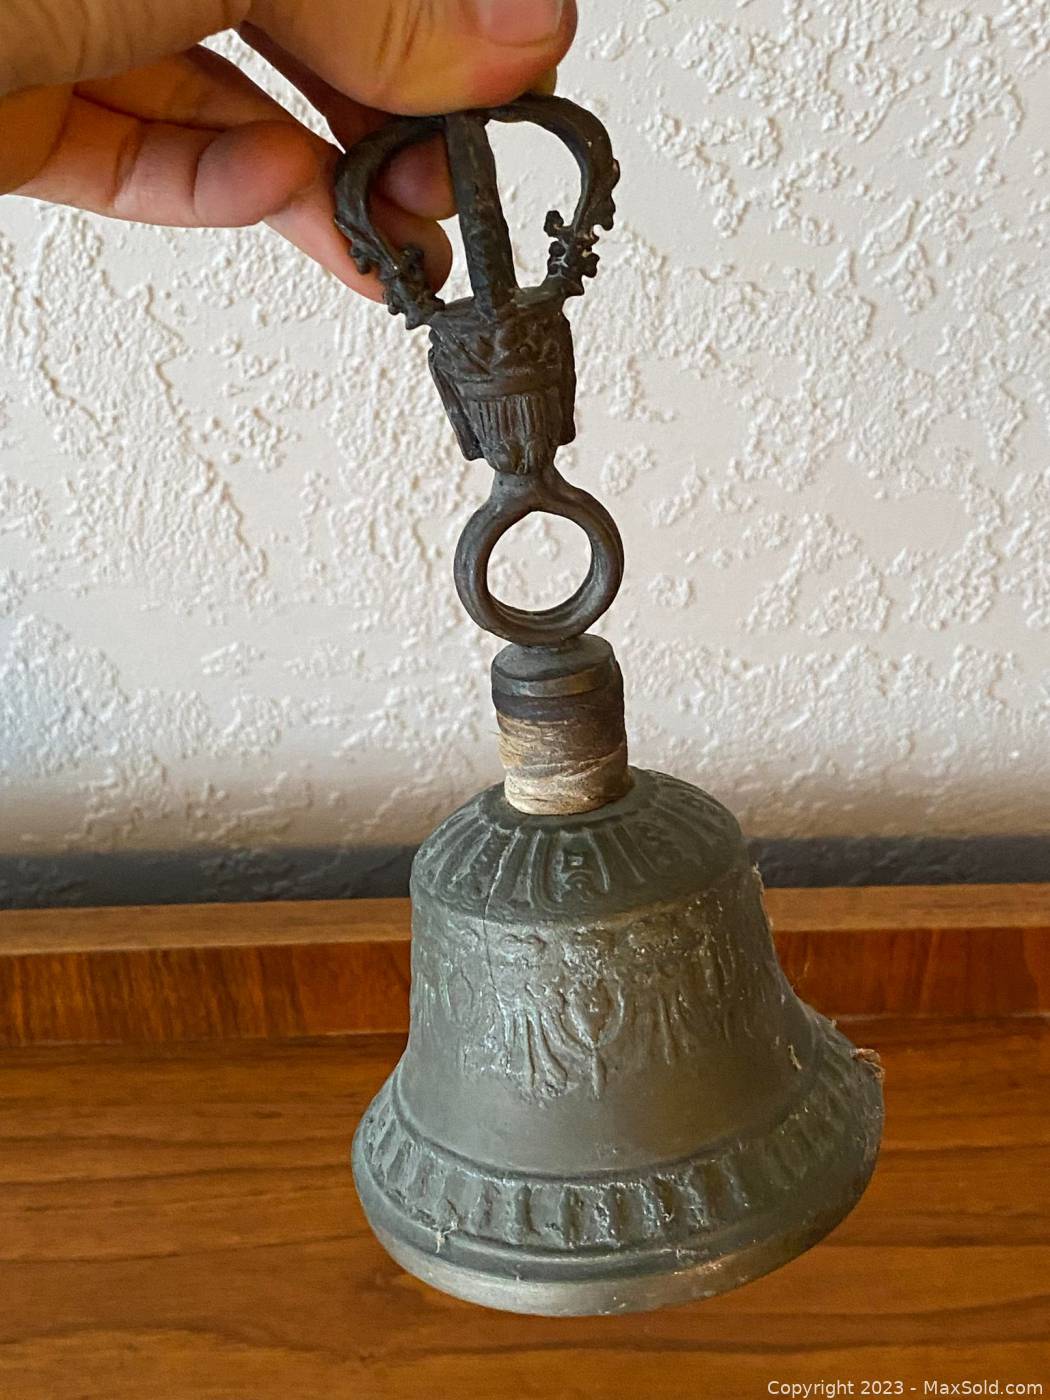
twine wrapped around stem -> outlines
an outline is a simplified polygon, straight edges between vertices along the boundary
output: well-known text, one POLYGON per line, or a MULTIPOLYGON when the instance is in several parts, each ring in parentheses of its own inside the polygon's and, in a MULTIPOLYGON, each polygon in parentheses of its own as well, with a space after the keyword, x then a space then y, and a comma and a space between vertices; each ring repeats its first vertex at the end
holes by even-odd
POLYGON ((602 639, 588 635, 555 648, 509 646, 493 662, 493 694, 500 730, 500 756, 506 770, 505 793, 508 802, 523 813, 563 815, 593 810, 621 798, 630 787, 625 729, 622 676, 611 647, 602 639))

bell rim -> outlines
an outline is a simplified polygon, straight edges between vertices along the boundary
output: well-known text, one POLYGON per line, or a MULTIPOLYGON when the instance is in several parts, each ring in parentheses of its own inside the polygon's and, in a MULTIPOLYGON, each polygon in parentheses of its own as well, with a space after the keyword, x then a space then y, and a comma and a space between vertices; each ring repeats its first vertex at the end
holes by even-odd
MULTIPOLYGON (((848 1065, 849 1111, 839 1113, 829 1150, 759 1212, 751 1213, 744 1207, 713 1230, 696 1230, 688 1239, 660 1239, 658 1231, 645 1245, 548 1250, 480 1237, 461 1228, 431 1230, 414 1218, 376 1181, 366 1146, 365 1119, 355 1136, 352 1156, 355 1182, 369 1224, 388 1253, 411 1273, 452 1296, 504 1310, 547 1315, 591 1315, 672 1305, 726 1291, 785 1264, 821 1239, 853 1209, 868 1184, 877 1159, 883 1118, 882 1091, 872 1066, 857 1057, 851 1044, 824 1017, 810 1013, 822 1027, 825 1054, 809 1082, 792 1099, 780 1121, 808 1112, 808 1106, 827 1085, 829 1064, 848 1065)), ((760 1157, 777 1129, 768 1129, 748 1140, 760 1157)), ((703 1163, 712 1156, 712 1144, 705 1144, 684 1163, 703 1163)), ((652 1176, 666 1170, 668 1163, 652 1164, 652 1176)))
POLYGON ((668 1267, 613 1276, 551 1280, 508 1276, 455 1263, 426 1252, 394 1236, 369 1217, 370 1227, 380 1245, 401 1268, 431 1287, 466 1302, 491 1309, 535 1316, 601 1316, 650 1311, 702 1301, 742 1287, 792 1262, 828 1236, 854 1210, 868 1186, 876 1164, 877 1150, 846 1192, 829 1207, 821 1208, 790 1226, 742 1245, 737 1249, 675 1269, 669 1250, 668 1267))

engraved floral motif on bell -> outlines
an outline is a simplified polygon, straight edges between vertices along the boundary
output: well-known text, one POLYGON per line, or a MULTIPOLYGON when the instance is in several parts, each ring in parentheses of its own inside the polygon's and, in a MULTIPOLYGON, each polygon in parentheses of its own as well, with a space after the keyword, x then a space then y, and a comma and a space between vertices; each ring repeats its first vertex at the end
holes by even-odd
POLYGON ((828 1021, 797 1000, 777 963, 755 873, 733 816, 699 789, 664 775, 633 770, 627 795, 594 811, 559 817, 519 813, 496 786, 467 803, 425 841, 414 864, 412 1019, 406 1054, 362 1121, 353 1149, 357 1186, 372 1225, 388 1250, 408 1269, 449 1292, 496 1307, 547 1313, 605 1312, 650 1307, 722 1291, 783 1263, 827 1232, 856 1202, 874 1165, 883 1111, 877 1072, 828 1021))

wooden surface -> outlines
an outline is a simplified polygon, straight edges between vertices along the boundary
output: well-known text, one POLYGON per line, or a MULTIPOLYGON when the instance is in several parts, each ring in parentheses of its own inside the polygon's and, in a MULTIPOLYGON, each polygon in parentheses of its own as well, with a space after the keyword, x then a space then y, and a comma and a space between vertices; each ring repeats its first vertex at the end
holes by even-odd
MULTIPOLYGON (((58 1043, 162 1043, 217 1039, 283 1038, 406 1029, 409 960, 407 900, 363 900, 0 912, 0 1046, 58 1043)), ((1050 1011, 1050 884, 777 890, 766 892, 781 961, 802 996, 830 1015, 1024 1015, 1050 1011)))
POLYGON ((855 1381, 898 1378, 921 1393, 924 1381, 1050 1382, 1050 1123, 1050 1027, 1039 1018, 976 1022, 881 1018, 849 1027, 855 1040, 878 1048, 886 1064, 888 1117, 884 1151, 872 1185, 858 1209, 827 1241, 789 1266, 728 1296, 680 1309, 613 1319, 545 1320, 485 1312, 443 1297, 399 1272, 367 1234, 345 1160, 355 1119, 397 1057, 398 1037, 130 1051, 127 1047, 9 1051, 0 1056, 0 1391, 3 1400, 494 1400, 730 1400, 767 1396, 770 1382, 855 1381))

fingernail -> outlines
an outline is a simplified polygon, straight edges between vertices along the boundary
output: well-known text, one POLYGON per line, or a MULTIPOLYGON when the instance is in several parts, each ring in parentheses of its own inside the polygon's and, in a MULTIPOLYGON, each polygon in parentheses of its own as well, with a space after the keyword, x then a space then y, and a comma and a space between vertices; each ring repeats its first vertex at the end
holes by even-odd
POLYGON ((496 44, 514 46, 523 46, 541 42, 556 33, 560 26, 565 6, 565 0, 474 0, 475 15, 479 28, 487 39, 496 44))

